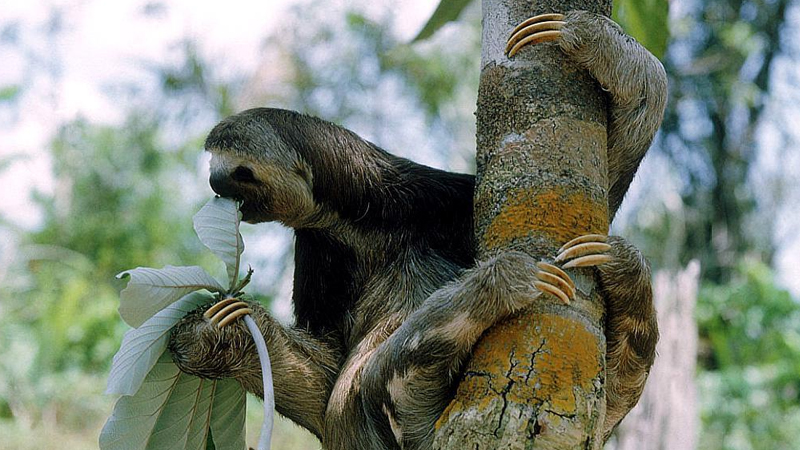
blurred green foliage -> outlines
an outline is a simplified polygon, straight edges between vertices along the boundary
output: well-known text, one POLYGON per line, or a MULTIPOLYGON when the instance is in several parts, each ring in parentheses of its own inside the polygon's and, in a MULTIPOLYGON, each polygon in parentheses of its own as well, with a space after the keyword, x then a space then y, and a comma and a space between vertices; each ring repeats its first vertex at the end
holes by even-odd
POLYGON ((700 449, 787 449, 796 448, 800 424, 800 308, 785 290, 777 288, 770 268, 759 262, 743 262, 731 283, 724 285, 704 284, 698 298, 697 315, 701 346, 699 360, 698 389, 700 396, 702 427, 700 449))
POLYGON ((13 417, 30 425, 55 420, 70 428, 93 427, 108 405, 102 395, 105 375, 125 329, 117 313, 118 293, 124 282, 114 279, 117 272, 139 265, 177 263, 184 261, 211 263, 197 241, 192 239, 191 218, 195 205, 176 201, 184 187, 174 174, 195 169, 186 167, 177 153, 164 152, 158 137, 159 123, 133 112, 123 125, 117 127, 93 125, 80 120, 64 125, 50 147, 57 188, 54 197, 39 196, 37 203, 45 213, 41 229, 27 233, 20 242, 16 265, 9 276, 15 282, 0 292, 0 364, 0 417, 13 417))
POLYGON ((21 91, 21 87, 14 85, 8 86, 0 87, 0 102, 11 101, 15 99, 19 95, 21 91))
POLYGON ((400 82, 404 94, 414 110, 405 114, 416 113, 416 109, 423 109, 431 121, 437 120, 444 106, 454 101, 459 90, 466 86, 473 91, 477 90, 478 62, 477 55, 480 49, 480 34, 476 28, 478 15, 467 17, 460 27, 458 51, 454 51, 450 44, 437 39, 417 45, 408 45, 398 39, 392 25, 392 11, 388 7, 380 13, 367 14, 356 6, 345 8, 339 13, 344 17, 338 20, 326 20, 327 9, 310 2, 298 5, 293 14, 320 24, 314 27, 291 28, 284 34, 274 36, 274 43, 289 53, 296 76, 293 82, 296 92, 296 104, 290 105, 310 114, 334 113, 325 117, 335 121, 346 121, 354 114, 370 114, 369 107, 355 100, 366 93, 373 94, 372 103, 382 94, 382 85, 388 81, 400 82))
POLYGON ((49 344, 39 351, 39 364, 50 371, 78 367, 94 370, 105 370, 115 350, 121 327, 117 320, 118 291, 123 282, 115 280, 115 275, 125 269, 147 264, 163 265, 202 259, 200 246, 191 239, 191 228, 185 219, 191 214, 193 205, 177 203, 175 199, 184 189, 175 173, 193 170, 178 161, 175 154, 164 152, 158 137, 158 124, 135 113, 120 127, 92 125, 79 121, 64 126, 52 144, 53 168, 60 187, 55 198, 40 198, 39 202, 45 212, 44 227, 30 235, 22 248, 32 277, 31 289, 25 292, 34 327, 38 328, 49 344))
POLYGON ((669 4, 668 0, 615 0, 613 4, 613 17, 625 30, 629 34, 635 38, 646 48, 658 58, 662 58, 666 51, 669 37, 668 20, 669 4))
MULTIPOLYGON (((683 265, 693 258, 700 261, 702 278, 725 285, 744 256, 753 257, 770 264, 775 252, 775 217, 781 214, 782 199, 772 194, 780 191, 781 175, 769 177, 760 184, 753 180, 765 150, 758 136, 767 121, 781 121, 773 114, 770 118, 768 105, 778 97, 792 98, 796 93, 793 80, 778 93, 773 90, 779 80, 780 65, 797 53, 786 43, 792 0, 715 0, 687 2, 671 25, 672 39, 664 63, 670 78, 670 102, 662 127, 662 143, 657 149, 673 162, 681 179, 681 199, 686 211, 684 240, 679 245, 679 259, 683 265)), ((778 140, 787 139, 788 129, 773 129, 771 139, 778 140)), ((786 149, 776 149, 773 158, 785 158, 786 149)))
POLYGON ((457 20, 462 12, 473 0, 441 0, 436 9, 418 34, 414 39, 415 42, 429 38, 439 29, 447 23, 457 20))

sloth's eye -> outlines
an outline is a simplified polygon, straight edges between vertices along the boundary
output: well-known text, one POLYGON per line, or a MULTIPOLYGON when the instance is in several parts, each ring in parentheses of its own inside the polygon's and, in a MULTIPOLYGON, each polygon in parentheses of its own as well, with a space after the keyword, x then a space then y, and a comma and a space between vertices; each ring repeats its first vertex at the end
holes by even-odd
POLYGON ((254 174, 251 169, 243 166, 238 166, 231 175, 231 177, 234 181, 246 183, 253 183, 257 182, 254 174))

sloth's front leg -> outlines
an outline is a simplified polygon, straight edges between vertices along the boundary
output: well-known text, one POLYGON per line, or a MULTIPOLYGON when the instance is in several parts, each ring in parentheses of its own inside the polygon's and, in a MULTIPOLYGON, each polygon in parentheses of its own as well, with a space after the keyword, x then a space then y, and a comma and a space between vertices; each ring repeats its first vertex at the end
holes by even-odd
POLYGON ((456 281, 434 292, 373 354, 363 372, 362 395, 363 409, 384 448, 424 449, 430 446, 436 421, 453 396, 453 388, 478 339, 487 328, 528 306, 543 293, 552 295, 551 301, 569 303, 575 293, 575 286, 565 272, 554 265, 536 260, 524 253, 509 251, 489 260, 466 272, 456 281))
POLYGON ((201 377, 216 379, 230 377, 237 379, 247 391, 263 398, 263 388, 259 360, 253 339, 243 322, 235 319, 243 312, 249 312, 264 336, 269 351, 273 374, 276 410, 321 438, 324 427, 324 417, 329 395, 338 372, 339 354, 331 345, 314 337, 302 329, 285 327, 279 323, 257 302, 231 302, 227 304, 202 307, 185 316, 172 331, 168 347, 175 362, 182 371, 201 377))

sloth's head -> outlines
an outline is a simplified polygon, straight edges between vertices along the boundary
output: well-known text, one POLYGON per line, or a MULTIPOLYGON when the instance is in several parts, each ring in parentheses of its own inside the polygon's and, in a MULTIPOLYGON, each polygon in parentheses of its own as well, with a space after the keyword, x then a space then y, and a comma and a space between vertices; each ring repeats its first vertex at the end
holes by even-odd
POLYGON ((248 110, 225 119, 213 128, 206 140, 205 147, 212 156, 210 164, 210 186, 220 196, 240 201, 244 221, 251 223, 278 221, 293 227, 301 226, 315 215, 319 209, 313 197, 313 177, 310 165, 294 147, 283 139, 273 125, 273 115, 287 115, 287 111, 260 108, 248 110))

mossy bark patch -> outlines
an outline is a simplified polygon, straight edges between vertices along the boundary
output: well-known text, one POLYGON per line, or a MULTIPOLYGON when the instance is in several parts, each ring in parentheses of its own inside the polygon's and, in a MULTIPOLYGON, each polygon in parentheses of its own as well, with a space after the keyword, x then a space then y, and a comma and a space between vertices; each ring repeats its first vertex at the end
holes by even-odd
MULTIPOLYGON (((492 423, 485 423, 482 432, 493 431, 492 448, 542 448, 527 446, 548 441, 559 444, 557 448, 581 447, 594 438, 570 430, 581 429, 587 412, 597 407, 597 387, 603 385, 604 365, 602 358, 605 344, 604 339, 597 339, 598 331, 587 322, 578 318, 544 312, 528 313, 493 327, 476 347, 454 400, 436 423, 437 430, 447 421, 455 422, 483 417, 492 423), (527 336, 522 341, 518 336, 527 336)), ((477 434, 472 436, 468 435, 451 436, 450 449, 462 444, 486 440, 477 434)))
POLYGON ((457 400, 449 406, 438 423, 447 419, 449 415, 458 413, 472 407, 481 410, 490 406, 490 399, 481 395, 489 391, 500 393, 505 401, 533 406, 537 403, 561 416, 572 416, 576 414, 578 405, 586 402, 578 397, 579 392, 592 392, 594 383, 601 380, 603 365, 600 357, 603 343, 594 338, 594 330, 589 329, 581 321, 556 315, 533 313, 499 324, 489 332, 494 338, 481 340, 474 350, 472 360, 466 371, 465 381, 459 386, 457 400), (527 340, 521 341, 516 337, 521 334, 528 336, 527 340), (531 383, 541 383, 537 390, 531 383), (573 355, 564 359, 564 354, 573 355))
POLYGON ((602 219, 607 215, 607 206, 583 195, 559 189, 544 191, 519 189, 509 193, 498 214, 487 228, 482 240, 483 246, 488 249, 516 247, 523 241, 530 237, 542 237, 556 243, 564 243, 575 237, 586 234, 605 234, 608 229, 607 221, 602 219))

